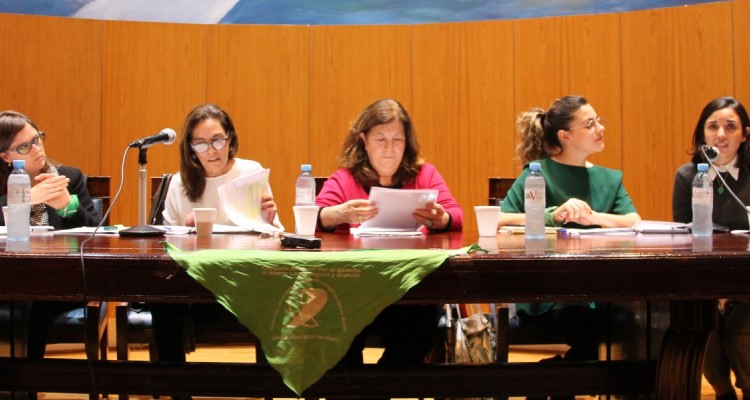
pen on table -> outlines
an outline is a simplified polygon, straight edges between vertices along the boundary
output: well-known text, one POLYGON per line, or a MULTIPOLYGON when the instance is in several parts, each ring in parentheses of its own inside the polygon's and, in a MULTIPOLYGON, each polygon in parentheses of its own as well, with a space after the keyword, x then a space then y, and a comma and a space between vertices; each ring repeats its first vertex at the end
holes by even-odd
POLYGON ((569 237, 578 237, 580 236, 580 232, 566 229, 567 228, 559 228, 557 232, 559 236, 564 238, 569 237))

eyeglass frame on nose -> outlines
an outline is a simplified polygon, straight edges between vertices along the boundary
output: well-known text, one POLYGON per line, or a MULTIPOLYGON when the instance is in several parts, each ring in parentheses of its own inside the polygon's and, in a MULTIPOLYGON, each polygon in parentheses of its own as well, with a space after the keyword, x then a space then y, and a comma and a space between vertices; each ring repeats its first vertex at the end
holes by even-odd
POLYGON ((43 147, 44 139, 46 135, 44 131, 38 131, 34 138, 31 140, 18 145, 15 149, 9 148, 3 151, 6 152, 15 152, 21 155, 26 155, 30 153, 33 145, 39 147, 43 147), (28 150, 23 150, 25 148, 28 150))
POLYGON ((596 116, 595 118, 591 118, 587 120, 585 124, 575 127, 568 128, 568 130, 581 129, 581 128, 590 130, 594 128, 595 128, 596 125, 601 125, 603 128, 605 123, 606 122, 604 118, 600 116, 596 116))
POLYGON ((222 138, 216 138, 209 142, 191 143, 191 148, 194 152, 199 154, 204 153, 209 151, 211 147, 217 150, 221 150, 227 146, 229 138, 228 135, 222 138), (201 151, 198 149, 199 145, 201 149, 204 145, 206 150, 201 151))

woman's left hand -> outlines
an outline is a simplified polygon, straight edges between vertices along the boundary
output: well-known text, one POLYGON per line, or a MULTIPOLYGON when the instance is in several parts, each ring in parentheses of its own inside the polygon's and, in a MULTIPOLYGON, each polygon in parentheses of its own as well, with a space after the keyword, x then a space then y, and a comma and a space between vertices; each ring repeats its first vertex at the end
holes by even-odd
POLYGON ((64 208, 70 203, 71 197, 67 189, 70 179, 65 176, 48 174, 40 174, 35 178, 37 182, 31 189, 31 204, 38 204, 42 203, 48 205, 56 210, 64 208))
POLYGON ((269 224, 273 224, 277 213, 277 206, 273 199, 273 197, 269 195, 262 195, 261 200, 261 214, 264 220, 268 222, 269 224))
POLYGON ((422 224, 430 230, 434 230, 438 231, 443 230, 446 228, 449 221, 449 215, 442 206, 440 203, 427 203, 424 208, 419 208, 414 211, 413 216, 418 223, 422 224))

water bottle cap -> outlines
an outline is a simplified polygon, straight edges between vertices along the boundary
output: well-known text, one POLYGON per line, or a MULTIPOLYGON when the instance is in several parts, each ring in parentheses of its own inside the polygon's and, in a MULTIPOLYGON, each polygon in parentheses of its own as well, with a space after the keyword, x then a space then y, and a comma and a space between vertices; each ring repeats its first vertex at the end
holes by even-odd
POLYGON ((540 171, 541 169, 540 163, 536 162, 533 162, 529 164, 529 169, 532 171, 540 171))
POLYGON ((697 170, 700 172, 707 172, 708 170, 708 164, 706 163, 701 163, 697 164, 697 170))
POLYGON ((301 167, 301 171, 304 172, 311 172, 312 168, 311 164, 302 164, 301 167))
POLYGON ((25 160, 14 160, 12 161, 13 169, 21 169, 25 168, 25 160))

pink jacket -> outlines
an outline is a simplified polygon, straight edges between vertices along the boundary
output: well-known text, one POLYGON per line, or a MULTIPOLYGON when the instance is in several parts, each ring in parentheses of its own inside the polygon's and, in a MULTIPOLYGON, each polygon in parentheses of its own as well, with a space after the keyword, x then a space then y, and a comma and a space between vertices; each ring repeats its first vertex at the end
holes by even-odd
MULTIPOLYGON (((452 219, 448 231, 461 231, 463 226, 463 210, 453 197, 445 181, 435 167, 431 164, 425 163, 413 182, 404 185, 403 189, 438 189, 438 203, 450 214, 452 219)), ((369 195, 363 186, 357 183, 349 170, 343 168, 336 171, 326 182, 316 198, 316 204, 321 207, 334 206, 355 199, 368 199, 369 195)), ((342 224, 336 227, 336 231, 348 232, 350 224, 342 224)))

